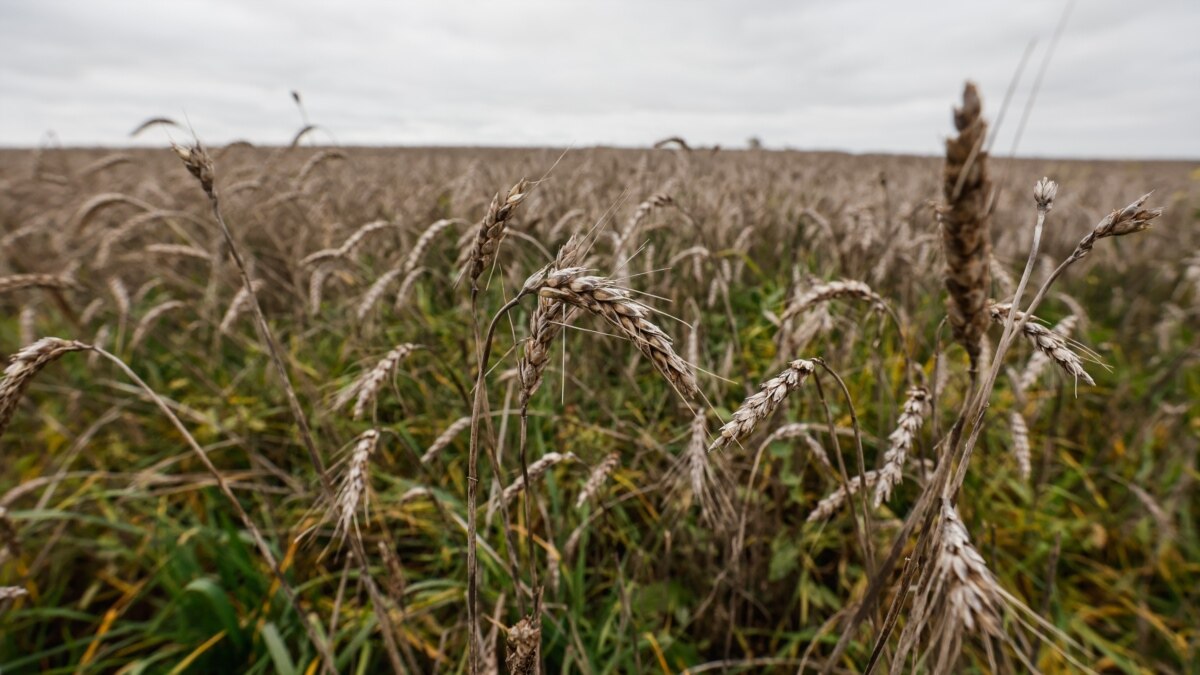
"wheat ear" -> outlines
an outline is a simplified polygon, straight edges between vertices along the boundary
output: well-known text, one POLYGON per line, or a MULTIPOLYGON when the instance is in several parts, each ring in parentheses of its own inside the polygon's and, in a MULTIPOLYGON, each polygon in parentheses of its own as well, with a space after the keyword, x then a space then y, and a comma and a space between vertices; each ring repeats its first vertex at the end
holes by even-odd
POLYGON ((874 506, 879 507, 882 503, 890 498, 893 488, 901 482, 907 458, 925 417, 930 411, 930 392, 924 387, 910 388, 895 430, 889 435, 889 448, 884 455, 884 463, 879 472, 879 476, 874 495, 874 506))
POLYGON ((709 452, 723 448, 748 436, 760 422, 768 417, 790 393, 800 386, 808 376, 814 372, 814 362, 804 359, 798 359, 791 362, 786 370, 763 383, 759 391, 746 399, 728 423, 721 427, 718 438, 707 448, 709 452))
POLYGON ((987 168, 987 153, 983 148, 988 126, 981 116, 982 106, 975 85, 967 82, 964 90, 962 106, 954 110, 954 124, 959 134, 946 140, 946 157, 943 175, 943 194, 947 204, 937 212, 941 223, 943 249, 945 256, 945 283, 948 293, 947 306, 950 324, 956 339, 966 349, 974 367, 980 355, 982 338, 988 324, 986 305, 989 293, 990 242, 988 204, 992 190, 987 168))
POLYGON ((55 337, 45 337, 25 347, 12 356, 0 384, 0 437, 2 437, 26 388, 35 376, 50 363, 68 353, 89 349, 88 345, 77 341, 60 339, 55 337))

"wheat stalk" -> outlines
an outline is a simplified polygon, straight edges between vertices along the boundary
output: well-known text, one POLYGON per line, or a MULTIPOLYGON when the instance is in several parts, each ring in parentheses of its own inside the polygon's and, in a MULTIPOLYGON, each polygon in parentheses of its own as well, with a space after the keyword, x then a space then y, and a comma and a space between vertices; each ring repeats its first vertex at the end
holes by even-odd
MULTIPOLYGON (((940 629, 935 627, 935 636, 944 648, 938 661, 947 665, 953 662, 952 646, 958 643, 958 636, 964 629, 971 632, 981 631, 990 635, 999 635, 1001 623, 999 611, 1003 603, 1003 595, 983 558, 974 547, 957 511, 947 500, 943 500, 941 511, 940 537, 933 562, 933 578, 940 601, 940 629)), ((938 672, 946 672, 939 667, 938 672)))
POLYGON ((170 300, 159 304, 148 311, 139 321, 135 329, 128 348, 130 352, 133 352, 161 316, 166 313, 184 307, 186 303, 176 300, 170 300))
POLYGON ((0 438, 7 428, 25 389, 36 375, 47 365, 68 353, 89 349, 88 345, 81 342, 53 337, 45 337, 23 348, 11 357, 9 365, 5 368, 3 380, 0 380, 0 438))
POLYGON ((866 301, 878 308, 883 309, 887 307, 886 301, 876 293, 866 283, 859 281, 842 279, 815 285, 789 305, 778 319, 782 323, 816 305, 837 299, 850 298, 866 301))
POLYGON ((207 262, 211 262, 211 254, 201 249, 189 245, 173 244, 159 244, 151 244, 145 247, 144 252, 151 254, 156 254, 168 256, 191 258, 207 262))
MULTIPOLYGON (((525 342, 522 355, 518 362, 518 370, 521 380, 520 402, 522 409, 526 409, 529 401, 539 388, 549 361, 552 342, 572 320, 577 310, 560 300, 539 295, 536 307, 529 320, 529 336, 525 342)), ((554 262, 547 271, 548 276, 565 269, 574 268, 583 252, 578 237, 572 236, 560 249, 554 262)))
POLYGON ((807 377, 815 371, 813 361, 798 359, 791 362, 785 370, 775 377, 768 380, 761 385, 760 391, 745 399, 741 407, 733 415, 730 421, 721 427, 718 438, 707 448, 709 452, 727 447, 731 443, 738 442, 750 434, 758 424, 769 416, 789 394, 801 385, 807 377))
POLYGON ((0 294, 26 289, 35 288, 58 290, 63 290, 77 288, 75 281, 65 276, 46 274, 18 274, 0 277, 0 294))
POLYGON ((862 474, 854 476, 819 501, 816 507, 807 517, 806 521, 811 523, 827 519, 843 507, 848 498, 856 494, 865 486, 869 489, 876 485, 879 479, 880 472, 876 470, 869 470, 862 474))
POLYGON ((369 506, 368 483, 369 461, 371 456, 377 448, 380 436, 379 431, 375 429, 369 429, 361 434, 356 441, 347 463, 347 470, 337 489, 335 501, 333 505, 333 516, 336 523, 334 536, 343 542, 352 527, 357 533, 357 513, 360 503, 365 515, 369 506))
POLYGON ((393 311, 400 311, 406 304, 412 288, 418 278, 429 270, 424 267, 417 267, 408 272, 402 281, 396 293, 393 305, 393 311))
POLYGON ((411 275, 420 263, 421 258, 440 232, 459 221, 451 219, 441 219, 430 225, 419 237, 403 263, 403 270, 405 275, 411 275))
POLYGON ((421 464, 427 464, 437 457, 444 448, 448 447, 455 437, 464 430, 470 427, 471 423, 471 417, 467 416, 458 419, 453 423, 434 440, 427 449, 420 459, 421 464))
MULTIPOLYGON (((1051 361, 1050 357, 1040 350, 1035 350, 1031 355, 1024 370, 1020 374, 1019 380, 1020 388, 1024 391, 1028 390, 1035 384, 1051 361)), ((1065 339, 1069 338, 1077 323, 1078 318, 1075 314, 1065 317, 1054 326, 1053 332, 1065 339)))
POLYGON ((930 393, 925 387, 913 387, 909 391, 896 427, 889 437, 889 447, 884 456, 884 463, 880 470, 874 494, 874 505, 877 509, 882 503, 890 498, 893 488, 901 482, 907 458, 925 417, 930 411, 930 393))
POLYGON ((681 395, 689 399, 700 394, 695 378, 689 367, 676 353, 668 336, 649 319, 651 312, 646 306, 632 298, 630 292, 617 286, 606 278, 594 276, 581 276, 581 268, 570 268, 547 274, 538 292, 541 297, 559 301, 582 308, 603 318, 623 333, 653 363, 656 368, 681 395))
POLYGON ((252 299, 252 294, 260 290, 264 283, 260 280, 254 280, 250 287, 241 287, 232 300, 218 327, 218 333, 222 335, 228 334, 237 320, 246 309, 250 307, 252 299))
POLYGON ((946 158, 943 176, 943 193, 947 204, 937 212, 942 228, 942 243, 946 260, 945 281, 948 292, 947 306, 950 324, 956 338, 966 350, 974 368, 980 355, 982 338, 987 326, 986 305, 989 293, 990 241, 988 203, 992 189, 987 170, 987 152, 982 150, 988 126, 981 116, 982 106, 974 83, 967 83, 964 89, 962 106, 954 110, 954 123, 959 135, 946 141, 946 158))
POLYGON ((620 453, 614 452, 608 455, 600 462, 594 466, 587 479, 584 486, 576 500, 575 508, 581 508, 595 497, 604 485, 608 477, 619 464, 620 460, 620 453))
POLYGON ((393 371, 399 362, 406 358, 421 345, 402 343, 393 348, 373 367, 341 391, 337 396, 333 405, 334 409, 343 407, 348 404, 351 400, 355 400, 352 415, 353 419, 360 419, 368 406, 373 402, 378 391, 386 379, 393 371))
POLYGON ((478 229, 475 241, 470 253, 466 274, 471 284, 472 293, 478 293, 478 280, 485 268, 491 263, 504 236, 505 230, 516 209, 520 206, 528 195, 530 183, 523 178, 509 190, 506 197, 502 200, 499 193, 495 195, 478 229))
POLYGON ((364 321, 367 315, 378 302, 386 290, 388 285, 401 274, 402 270, 399 268, 394 268, 385 273, 375 280, 364 295, 355 312, 356 318, 360 323, 364 321))
POLYGON ((790 423, 779 427, 773 431, 761 442, 759 452, 773 442, 781 440, 787 440, 799 438, 804 440, 812 455, 823 465, 831 469, 833 468, 824 447, 812 436, 811 431, 821 428, 819 426, 807 423, 790 423))
POLYGON ((707 450, 708 442, 706 418, 704 410, 698 410, 693 414, 688 442, 669 470, 668 476, 674 483, 675 490, 686 489, 699 507, 701 516, 710 526, 720 530, 725 529, 731 524, 734 506, 719 479, 716 463, 722 456, 710 454, 707 450))
POLYGON ((1028 428, 1024 417, 1019 410, 1013 410, 1009 416, 1009 425, 1012 438, 1012 451, 1018 465, 1020 476, 1027 481, 1031 475, 1031 449, 1028 428))
POLYGON ((345 240, 339 247, 319 250, 307 256, 301 260, 301 265, 308 266, 323 262, 346 257, 364 240, 367 235, 392 225, 388 220, 377 220, 362 225, 345 240))
MULTIPOLYGON (((528 467, 527 475, 530 483, 544 475, 550 468, 560 463, 574 461, 578 459, 573 453, 569 452, 564 453, 548 452, 528 467)), ((507 504, 526 488, 526 476, 519 476, 502 491, 501 499, 507 504)))
MULTIPOLYGON (((1026 320, 1024 313, 1017 312, 1015 320, 1021 323, 1021 332, 1030 343, 1068 374, 1072 376, 1077 384, 1082 379, 1086 384, 1094 386, 1095 382, 1084 369, 1079 355, 1074 352, 1063 337, 1039 324, 1026 320)), ((994 322, 1002 324, 1006 321, 1010 312, 1010 306, 1006 304, 994 304, 989 306, 989 314, 994 322)))

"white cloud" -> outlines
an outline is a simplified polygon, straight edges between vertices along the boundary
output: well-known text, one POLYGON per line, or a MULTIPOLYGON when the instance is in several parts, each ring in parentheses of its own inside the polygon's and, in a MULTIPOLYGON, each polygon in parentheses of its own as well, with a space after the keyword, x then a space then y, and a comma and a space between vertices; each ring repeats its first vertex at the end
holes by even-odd
MULTIPOLYGON (((512 0, 503 3, 309 2, 212 0, 204 2, 9 0, 0 11, 0 145, 33 145, 50 129, 68 144, 126 145, 128 131, 150 116, 186 117, 210 144, 243 137, 258 142, 286 142, 301 123, 287 92, 300 89, 311 117, 346 144, 647 144, 666 135, 680 135, 697 144, 740 145, 753 134, 771 146, 935 153, 950 128, 949 109, 967 76, 979 82, 993 118, 1026 43, 1040 41, 996 146, 1005 151, 1062 6, 1037 0, 899 3, 883 0, 801 4, 769 1, 667 3, 512 0)), ((1200 41, 1200 5, 1193 0, 1147 2, 1135 10, 1116 0, 1078 2, 1049 71, 1020 148, 1023 155, 1200 157, 1200 41)), ((161 144, 153 134, 138 142, 161 144)))

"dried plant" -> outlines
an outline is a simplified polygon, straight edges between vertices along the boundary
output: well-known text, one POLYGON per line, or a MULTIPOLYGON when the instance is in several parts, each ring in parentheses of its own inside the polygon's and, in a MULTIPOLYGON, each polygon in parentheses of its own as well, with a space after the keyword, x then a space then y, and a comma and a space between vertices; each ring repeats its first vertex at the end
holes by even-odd
POLYGON ((478 292, 478 279, 491 263, 504 236, 506 227, 517 209, 524 201, 528 195, 530 183, 523 179, 510 189, 506 197, 502 199, 498 192, 494 197, 479 227, 474 244, 469 256, 468 265, 465 271, 474 293, 478 292))
POLYGON ((895 430, 889 435, 889 447, 884 456, 884 463, 880 469, 874 496, 874 506, 879 507, 882 503, 890 498, 893 488, 901 482, 907 458, 925 418, 930 413, 930 392, 924 387, 910 388, 895 430))
POLYGON ((691 370, 675 351, 669 337, 649 319, 651 312, 645 305, 633 299, 630 292, 617 286, 606 278, 594 276, 581 276, 579 268, 570 268, 547 275, 539 291, 541 297, 559 301, 582 308, 604 319, 617 328, 648 358, 680 395, 690 399, 699 393, 695 378, 691 370))
POLYGON ((88 349, 87 345, 78 341, 66 340, 54 337, 45 337, 23 348, 11 357, 9 365, 5 369, 3 379, 0 383, 0 438, 7 428, 25 389, 36 375, 47 365, 68 353, 88 349))
POLYGON ((377 449, 380 435, 377 429, 369 429, 361 434, 356 441, 347 462, 347 467, 338 487, 331 515, 335 522, 334 538, 343 541, 352 529, 357 532, 357 515, 360 505, 366 514, 369 504, 368 483, 370 458, 377 449))
POLYGON ((470 427, 472 418, 468 416, 460 418, 453 423, 435 439, 426 450, 419 461, 423 464, 427 464, 438 456, 442 450, 449 446, 455 437, 460 433, 470 427))
MULTIPOLYGON (((541 477, 551 468, 559 463, 577 461, 578 459, 574 453, 568 452, 564 453, 548 452, 536 461, 528 466, 528 478, 531 483, 541 477)), ((510 502, 519 494, 524 491, 526 484, 525 475, 517 478, 508 486, 504 489, 501 498, 506 503, 510 502)))
MULTIPOLYGON (((1080 356, 1073 351, 1063 337, 1037 323, 1025 321, 1021 327, 1022 333, 1031 344, 1069 375, 1073 377, 1076 383, 1080 380, 1089 385, 1095 385, 1094 379, 1084 370, 1080 356)), ((988 310, 993 322, 1004 323, 1010 312, 1010 307, 1005 304, 991 304, 988 310)), ((1022 321, 1024 314, 1017 312, 1016 321, 1022 321)), ((1089 352, 1089 356, 1096 357, 1089 352)))
POLYGON ((990 291, 989 271, 991 256, 988 205, 992 188, 987 169, 987 153, 983 148, 988 127, 981 114, 982 106, 975 85, 968 82, 963 93, 963 104, 954 110, 954 123, 959 135, 946 141, 946 161, 943 176, 943 193, 947 203, 938 213, 942 228, 942 241, 946 262, 945 281, 949 296, 947 302, 949 321, 957 340, 964 346, 974 365, 980 355, 982 338, 988 323, 986 307, 990 291))
POLYGON ((403 343, 396 346, 383 357, 376 365, 339 392, 335 399, 333 406, 335 409, 345 407, 351 400, 355 401, 352 414, 353 419, 360 419, 368 406, 372 403, 384 382, 394 371, 396 366, 421 346, 411 343, 403 343))
POLYGON ((835 299, 850 298, 866 301, 879 308, 883 309, 887 307, 886 301, 876 293, 864 282, 852 280, 837 280, 829 282, 817 284, 812 287, 788 306, 780 317, 780 321, 784 322, 818 304, 828 302, 835 299))
POLYGON ((757 393, 747 398, 728 423, 721 427, 718 438, 707 448, 709 452, 727 447, 731 443, 739 442, 750 434, 758 424, 767 418, 791 392, 798 388, 814 370, 814 362, 803 359, 798 359, 791 362, 787 368, 778 375, 764 382, 757 393))
POLYGON ((620 463, 620 453, 614 452, 608 455, 600 462, 594 466, 576 500, 576 508, 581 508, 595 497, 603 487, 607 479, 620 463))

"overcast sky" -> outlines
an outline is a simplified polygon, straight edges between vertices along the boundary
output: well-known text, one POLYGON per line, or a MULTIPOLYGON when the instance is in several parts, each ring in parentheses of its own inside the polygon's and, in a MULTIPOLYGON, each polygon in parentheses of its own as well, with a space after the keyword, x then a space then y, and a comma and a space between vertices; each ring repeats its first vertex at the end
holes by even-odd
MULTIPOLYGON (((998 139, 997 152, 1006 152, 1064 4, 1049 0, 924 2, 854 0, 843 2, 653 2, 649 0, 460 2, 455 0, 321 3, 304 0, 135 2, 131 0, 3 0, 0 4, 0 145, 35 146, 52 130, 64 145, 164 144, 159 130, 131 142, 129 131, 152 115, 188 120, 202 140, 213 144, 243 138, 258 143, 286 143, 303 122, 288 92, 300 91, 310 119, 331 133, 316 139, 344 144, 645 145, 674 134, 694 143, 739 147, 753 134, 769 146, 936 154, 951 125, 949 110, 967 77, 980 83, 988 116, 994 119, 1026 44, 1034 38, 1038 43, 998 139)), ((1082 0, 1075 5, 1020 144, 1020 155, 1200 158, 1200 0, 1082 0)))

